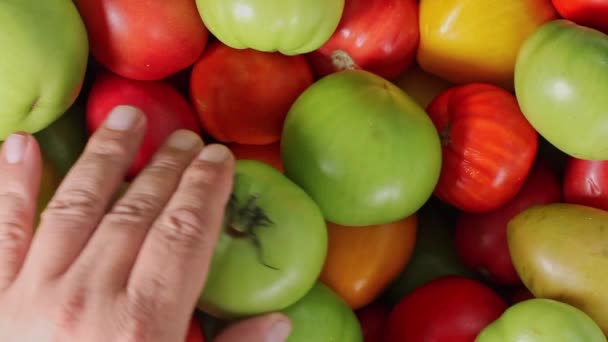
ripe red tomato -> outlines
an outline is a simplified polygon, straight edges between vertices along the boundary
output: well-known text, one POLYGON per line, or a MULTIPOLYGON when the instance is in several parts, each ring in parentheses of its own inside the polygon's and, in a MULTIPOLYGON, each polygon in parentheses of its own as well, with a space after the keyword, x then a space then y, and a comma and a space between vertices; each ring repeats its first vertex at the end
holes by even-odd
POLYGON ((203 333, 202 326, 200 321, 196 315, 193 315, 192 320, 191 318, 189 329, 186 337, 185 342, 205 342, 204 334, 203 333))
POLYGON ((585 205, 605 210, 608 210, 608 161, 596 161, 586 160, 570 157, 566 163, 564 178, 564 196, 565 202, 569 203, 585 205))
POLYGON ((361 326, 364 342, 383 342, 387 323, 390 312, 389 308, 385 305, 377 302, 355 311, 355 313, 361 326))
POLYGON ((232 142, 242 144, 269 144, 279 140, 286 115, 296 98, 309 86, 313 83, 313 76, 305 57, 301 55, 291 56, 248 49, 234 49, 216 41, 208 46, 206 51, 193 67, 190 86, 191 99, 205 131, 222 142, 232 142))
POLYGON ((88 32, 91 53, 101 64, 115 73, 124 77, 139 80, 157 80, 165 78, 193 64, 203 51, 207 42, 209 34, 197 10, 195 2, 191 0, 75 0, 88 32))
POLYGON ((457 251, 464 264, 478 271, 489 280, 499 284, 508 285, 522 284, 512 262, 507 240, 507 224, 513 217, 522 211, 534 205, 553 203, 562 201, 561 182, 556 174, 547 163, 539 159, 534 165, 530 173, 517 195, 505 205, 493 211, 477 214, 463 213, 457 218, 455 233, 455 240, 457 251))
POLYGON ((280 142, 266 145, 254 145, 232 144, 227 144, 228 147, 234 155, 237 160, 248 159, 257 160, 268 164, 274 167, 278 170, 282 172, 284 171, 281 158, 280 149, 280 142))
POLYGON ((429 104, 427 111, 441 136, 443 149, 443 159, 441 175, 434 192, 437 197, 463 211, 472 212, 485 212, 499 208, 516 195, 527 176, 536 156, 538 141, 537 133, 524 116, 519 107, 514 95, 499 87, 479 82, 452 87, 443 92, 429 104))
POLYGON ((139 151, 127 175, 127 180, 133 179, 150 160, 153 155, 169 136, 173 132, 179 129, 188 129, 200 134, 200 129, 195 115, 186 99, 174 88, 164 81, 138 81, 124 78, 108 72, 101 72, 96 78, 93 84, 87 102, 86 117, 88 132, 92 133, 101 125, 111 110, 118 105, 131 105, 139 108, 145 113, 147 120, 147 128, 139 151))
POLYGON ((559 13, 563 18, 571 20, 581 25, 586 26, 600 30, 608 34, 608 0, 553 0, 553 4, 559 13))
POLYGON ((508 307, 507 303, 502 299, 491 289, 482 283, 460 276, 448 276, 431 281, 420 287, 406 297, 394 308, 389 317, 386 342, 418 342, 435 341, 458 342, 473 342, 480 331, 499 317, 508 307))
POLYGON ((394 79, 412 65, 419 41, 418 4, 417 0, 346 0, 343 14, 338 27, 330 39, 320 48, 307 56, 317 76, 322 76, 351 67, 357 67, 377 74, 385 78, 394 79))

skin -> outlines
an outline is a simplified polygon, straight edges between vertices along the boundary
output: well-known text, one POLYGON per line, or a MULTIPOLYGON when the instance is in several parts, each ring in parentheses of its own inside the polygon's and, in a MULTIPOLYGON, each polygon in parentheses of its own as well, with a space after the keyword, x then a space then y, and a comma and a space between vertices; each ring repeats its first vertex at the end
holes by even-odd
MULTIPOLYGON (((195 133, 179 130, 174 133, 116 203, 106 210, 138 150, 146 126, 145 115, 135 108, 122 106, 120 116, 133 118, 130 125, 123 124, 122 130, 108 121, 92 135, 83 153, 68 174, 49 203, 33 237, 36 196, 40 183, 42 165, 38 143, 30 134, 16 134, 4 143, 0 155, 0 175, 5 181, 0 184, 0 340, 29 342, 84 341, 131 341, 144 342, 184 341, 196 302, 202 289, 231 188, 234 158, 224 146, 215 145, 205 146, 195 133), (207 155, 215 158, 204 160, 199 157, 207 155)), ((284 341, 291 327, 289 319, 282 314, 272 313, 234 324, 222 332, 215 341, 284 341)))

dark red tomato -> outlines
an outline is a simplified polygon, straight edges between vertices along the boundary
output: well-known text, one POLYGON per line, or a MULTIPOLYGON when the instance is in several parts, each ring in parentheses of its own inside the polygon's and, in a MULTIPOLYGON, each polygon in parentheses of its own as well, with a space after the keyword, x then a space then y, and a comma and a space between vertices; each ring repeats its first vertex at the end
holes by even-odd
POLYGON ((124 78, 104 71, 98 75, 94 82, 87 100, 86 120, 89 133, 94 132, 103 122, 111 110, 118 105, 129 105, 137 107, 145 113, 147 120, 147 128, 139 151, 127 175, 127 180, 133 179, 150 160, 153 155, 169 136, 173 132, 179 129, 188 129, 200 134, 200 129, 195 115, 186 99, 174 88, 164 81, 138 81, 124 78))
POLYGON ((307 56, 318 78, 334 72, 354 67, 370 71, 388 79, 394 79, 411 66, 414 60, 419 41, 418 2, 414 0, 346 0, 344 11, 338 27, 330 39, 320 48, 307 56))
POLYGON ((390 312, 388 307, 380 303, 374 303, 355 311, 363 333, 364 342, 383 342, 387 323, 390 312))
POLYGON ((562 197, 561 190, 561 181, 548 163, 539 159, 534 165, 527 178, 517 195, 505 205, 493 211, 478 214, 462 213, 458 218, 456 223, 455 238, 456 248, 459 255, 464 264, 477 271, 491 281, 502 285, 519 285, 521 281, 513 265, 507 242, 507 225, 510 219, 522 211, 534 205, 547 204, 561 201, 562 197))
POLYGON ((505 204, 516 195, 526 178, 535 159, 538 143, 537 133, 524 116, 514 95, 499 87, 490 84, 473 83, 449 88, 443 92, 429 104, 427 111, 441 136, 443 149, 443 159, 441 175, 434 192, 437 197, 463 211, 470 212, 487 212, 498 208, 505 204))
POLYGON ((293 56, 258 51, 251 49, 234 49, 216 41, 211 44, 194 66, 190 84, 190 96, 205 131, 221 142, 232 142, 242 144, 253 144, 262 145, 277 142, 280 138, 284 120, 291 106, 300 94, 313 83, 313 76, 305 57, 301 55, 293 56))
POLYGON ((88 32, 91 53, 103 66, 124 77, 139 80, 157 80, 165 78, 193 64, 203 51, 207 42, 209 34, 197 10, 194 0, 75 0, 88 32))
POLYGON ((571 157, 566 162, 564 178, 564 198, 567 203, 579 204, 594 207, 608 211, 608 161, 596 161, 584 160, 571 157))
POLYGON ((556 9, 563 18, 571 20, 581 25, 586 26, 600 30, 608 34, 608 0, 553 0, 553 4, 556 9))
POLYGON ((188 332, 186 337, 185 342, 205 342, 204 333, 203 335, 202 326, 200 321, 195 314, 192 318, 191 320, 188 332))
POLYGON ((510 305, 514 305, 515 304, 526 300, 535 298, 533 294, 524 286, 520 286, 515 288, 510 291, 508 300, 510 305))
POLYGON ((284 172, 280 150, 280 141, 275 143, 266 145, 254 145, 232 144, 227 144, 228 147, 234 155, 237 160, 250 159, 264 162, 282 172, 284 172))
POLYGON ((406 297, 394 308, 389 317, 387 334, 385 342, 436 342, 473 342, 480 331, 499 317, 508 307, 507 303, 502 299, 491 289, 480 282, 459 276, 449 276, 434 280, 420 287, 406 297))

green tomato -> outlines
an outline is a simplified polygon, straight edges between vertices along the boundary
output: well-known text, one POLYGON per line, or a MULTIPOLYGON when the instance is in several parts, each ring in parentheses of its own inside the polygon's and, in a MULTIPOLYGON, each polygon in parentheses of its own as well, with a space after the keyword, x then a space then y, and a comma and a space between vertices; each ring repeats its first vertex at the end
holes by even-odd
POLYGON ((239 318, 284 309, 301 298, 312 288, 320 274, 327 252, 327 228, 319 208, 305 192, 274 168, 264 163, 250 160, 239 160, 236 165, 233 194, 227 207, 225 223, 214 252, 207 281, 199 301, 199 309, 220 318, 239 318))
POLYGON ((240 49, 249 48, 266 52, 274 52, 278 51, 286 55, 296 55, 311 52, 319 48, 329 39, 336 29, 342 16, 345 0, 196 0, 197 8, 208 30, 223 43, 231 47, 240 49))
POLYGON ((290 319, 292 323, 292 332, 286 342, 309 342, 313 341, 334 342, 362 342, 363 339, 361 327, 355 314, 345 301, 328 287, 319 281, 303 298, 293 305, 283 311, 290 319))
POLYGON ((411 259, 400 275, 396 278, 383 295, 383 300, 392 305, 396 305, 406 296, 416 289, 432 280, 450 275, 459 275, 474 279, 480 278, 460 261, 455 248, 453 229, 455 222, 455 216, 450 208, 445 208, 439 203, 431 201, 418 212, 418 231, 414 249, 411 259))
POLYGON ((600 32, 560 19, 545 24, 529 37, 522 46, 517 59, 515 70, 515 90, 522 111, 533 127, 548 141, 566 154, 582 159, 601 160, 608 159, 608 100, 607 94, 608 88, 608 36, 600 32))
POLYGON ((606 338, 599 326, 588 316, 580 310, 570 305, 555 300, 536 298, 517 303, 508 309, 495 321, 482 330, 474 342, 598 342, 606 342, 606 338))
POLYGON ((347 226, 362 226, 383 224, 396 221, 413 214, 430 198, 439 178, 441 166, 441 153, 440 138, 430 118, 420 106, 400 89, 390 82, 372 73, 361 70, 350 70, 333 74, 319 80, 300 95, 291 108, 285 120, 281 142, 281 153, 286 175, 305 190, 317 202, 328 221, 347 226))
POLYGON ((88 42, 86 29, 73 2, 69 0, 1 0, 0 5, 0 109, 0 140, 4 140, 11 132, 20 131, 34 133, 43 129, 67 111, 79 95, 84 79, 88 58, 88 42))

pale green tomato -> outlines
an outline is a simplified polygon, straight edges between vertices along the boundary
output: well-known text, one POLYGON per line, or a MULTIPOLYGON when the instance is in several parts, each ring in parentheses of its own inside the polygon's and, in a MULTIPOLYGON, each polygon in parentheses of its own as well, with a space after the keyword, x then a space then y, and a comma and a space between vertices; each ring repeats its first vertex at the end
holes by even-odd
POLYGON ((79 94, 84 80, 88 58, 88 41, 86 29, 73 2, 69 0, 1 0, 0 5, 0 140, 4 140, 11 132, 20 131, 35 133, 45 128, 68 110, 79 94))
POLYGON ((302 54, 314 51, 323 45, 331 36, 337 28, 344 9, 344 0, 196 0, 197 7, 204 23, 211 33, 223 43, 231 47, 240 49, 249 48, 266 52, 280 52, 286 55, 302 54))

